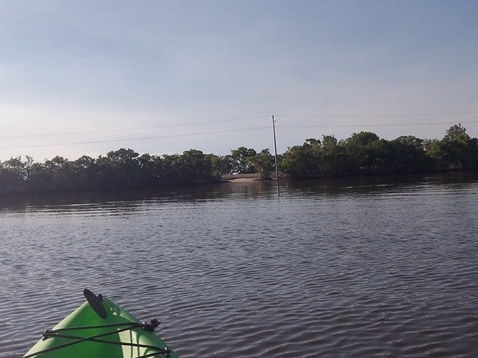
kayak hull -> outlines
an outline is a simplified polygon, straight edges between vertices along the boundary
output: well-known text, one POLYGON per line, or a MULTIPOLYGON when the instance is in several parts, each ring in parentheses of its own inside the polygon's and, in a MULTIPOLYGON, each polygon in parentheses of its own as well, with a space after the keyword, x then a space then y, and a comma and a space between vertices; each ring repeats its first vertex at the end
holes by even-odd
POLYGON ((132 358, 146 356, 160 358, 178 358, 176 354, 168 349, 164 341, 153 332, 154 326, 139 322, 137 318, 107 298, 101 298, 101 305, 104 309, 105 316, 100 315, 89 302, 86 302, 60 322, 51 330, 45 332, 43 338, 26 353, 24 358, 62 358, 66 357, 73 358, 101 358, 105 357, 114 358, 132 358))

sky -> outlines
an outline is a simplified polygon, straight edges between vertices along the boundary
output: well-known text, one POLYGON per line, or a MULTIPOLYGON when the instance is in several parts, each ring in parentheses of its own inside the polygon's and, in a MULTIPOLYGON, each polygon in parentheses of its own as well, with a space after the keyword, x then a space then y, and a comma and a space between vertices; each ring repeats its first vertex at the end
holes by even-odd
POLYGON ((95 158, 123 147, 152 155, 177 154, 192 149, 223 156, 242 146, 260 151, 267 148, 274 152, 273 119, 274 117, 278 154, 310 138, 322 139, 322 135, 332 135, 341 140, 361 131, 370 131, 389 141, 403 135, 413 135, 423 139, 441 139, 452 124, 461 123, 472 137, 478 137, 478 4, 475 0, 190 0, 127 0, 23 0, 0 0, 0 161, 29 156, 39 163, 59 155, 72 161, 84 155, 95 158))

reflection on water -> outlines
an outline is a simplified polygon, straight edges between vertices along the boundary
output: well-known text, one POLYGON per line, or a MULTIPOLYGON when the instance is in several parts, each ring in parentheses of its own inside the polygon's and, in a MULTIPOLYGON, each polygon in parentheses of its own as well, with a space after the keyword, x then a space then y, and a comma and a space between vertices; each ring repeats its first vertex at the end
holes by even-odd
POLYGON ((239 183, 161 191, 39 197, 4 201, 0 206, 0 283, 2 287, 0 357, 21 356, 48 329, 82 302, 81 291, 85 286, 109 296, 144 320, 158 315, 163 323, 159 332, 183 357, 285 357, 416 356, 471 357, 476 355, 478 338, 478 179, 475 174, 467 177, 450 176, 351 179, 281 183, 281 196, 277 196, 275 183, 239 183))

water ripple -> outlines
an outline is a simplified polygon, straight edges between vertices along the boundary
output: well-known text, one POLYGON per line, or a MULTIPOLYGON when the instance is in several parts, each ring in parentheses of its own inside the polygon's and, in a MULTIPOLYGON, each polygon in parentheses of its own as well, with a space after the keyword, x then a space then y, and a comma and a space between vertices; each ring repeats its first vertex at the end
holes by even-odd
POLYGON ((259 186, 249 190, 228 187, 198 197, 188 194, 179 199, 157 196, 115 200, 73 200, 11 208, 1 212, 0 283, 3 289, 0 304, 0 357, 20 357, 48 329, 81 303, 81 290, 87 286, 110 297, 142 319, 158 316, 162 322, 159 333, 184 357, 286 357, 378 357, 474 357, 478 352, 478 244, 475 236, 478 231, 477 184, 448 186, 428 183, 414 186, 345 187, 342 191, 324 192, 322 187, 299 190, 291 188, 278 199, 270 195, 275 187, 259 186))

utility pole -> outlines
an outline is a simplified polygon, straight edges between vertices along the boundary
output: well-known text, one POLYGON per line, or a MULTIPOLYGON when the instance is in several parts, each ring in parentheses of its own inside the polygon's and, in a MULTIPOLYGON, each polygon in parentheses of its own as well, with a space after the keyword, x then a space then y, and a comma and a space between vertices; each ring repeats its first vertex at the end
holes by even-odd
POLYGON ((274 141, 275 159, 275 171, 277 184, 279 179, 278 174, 278 166, 277 149, 276 139, 275 124, 275 120, 274 115, 272 115, 273 133, 274 141))

